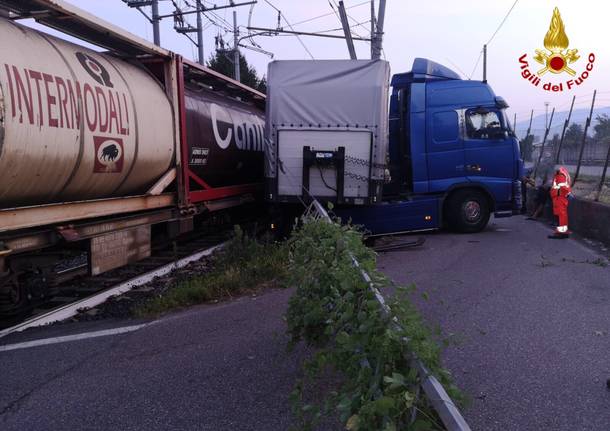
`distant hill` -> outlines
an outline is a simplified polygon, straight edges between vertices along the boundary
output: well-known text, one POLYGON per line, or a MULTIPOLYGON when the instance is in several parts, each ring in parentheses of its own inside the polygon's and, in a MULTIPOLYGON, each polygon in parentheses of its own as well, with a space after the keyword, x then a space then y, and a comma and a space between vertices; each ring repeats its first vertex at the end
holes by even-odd
MULTIPOLYGON (((569 110, 564 111, 555 112, 552 125, 549 134, 549 138, 552 138, 554 134, 561 134, 564 122, 568 116, 569 110)), ((532 122, 531 133, 538 137, 541 141, 545 131, 545 114, 534 116, 532 122)), ((589 109, 585 108, 581 108, 573 111, 570 123, 577 123, 584 126, 587 117, 589 113, 589 109)), ((600 108, 595 108, 593 112, 593 119, 588 134, 593 135, 593 126, 596 124, 595 119, 597 115, 606 114, 610 116, 610 107, 604 107, 600 108)), ((525 121, 517 121, 516 131, 519 138, 524 138, 529 124, 529 118, 525 121)), ((549 119, 551 114, 549 109, 549 119)))

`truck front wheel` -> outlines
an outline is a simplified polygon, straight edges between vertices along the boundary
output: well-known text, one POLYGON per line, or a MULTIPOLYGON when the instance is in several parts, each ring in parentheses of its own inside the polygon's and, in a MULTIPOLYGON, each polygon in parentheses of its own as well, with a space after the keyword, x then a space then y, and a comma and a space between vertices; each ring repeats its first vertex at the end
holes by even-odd
POLYGON ((477 190, 468 190, 458 190, 451 195, 447 200, 445 206, 445 217, 451 230, 464 233, 474 233, 483 230, 486 226, 490 217, 490 207, 489 202, 485 194, 477 190))

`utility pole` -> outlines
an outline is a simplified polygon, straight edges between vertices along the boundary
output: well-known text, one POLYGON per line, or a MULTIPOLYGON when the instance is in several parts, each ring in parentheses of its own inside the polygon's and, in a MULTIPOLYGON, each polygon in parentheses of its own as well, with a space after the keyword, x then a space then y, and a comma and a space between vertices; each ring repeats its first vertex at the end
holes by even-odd
POLYGON ((202 11, 201 0, 196 0, 197 18, 196 23, 197 21, 197 36, 198 58, 198 63, 203 66, 205 65, 204 53, 203 34, 202 11))
POLYGON ((357 59, 353 41, 352 38, 348 20, 347 15, 343 1, 339 1, 339 8, 338 6, 341 22, 345 36, 350 57, 353 60, 357 59))
POLYGON ((377 60, 381 57, 381 53, 383 44, 383 33, 385 13, 386 0, 380 0, 379 9, 377 16, 375 30, 373 37, 372 48, 372 59, 377 60))
POLYGON ((153 37, 154 45, 160 46, 160 24, 158 4, 158 0, 152 0, 152 6, 151 4, 152 12, 153 37))
POLYGON ((239 42, 239 33, 237 24, 237 20, 236 11, 233 11, 234 38, 234 47, 233 51, 234 59, 234 79, 239 82, 241 82, 240 75, 240 65, 239 42))
MULTIPOLYGON (((178 10, 178 13, 168 15, 174 17, 174 29, 175 31, 188 37, 198 48, 198 57, 197 62, 202 65, 205 65, 203 39, 203 31, 202 14, 203 8, 201 4, 201 0, 196 0, 195 8, 196 7, 194 12, 197 14, 196 27, 193 27, 185 22, 184 17, 187 13, 178 10), (196 42, 188 35, 191 33, 197 33, 197 40, 196 42)), ((164 15, 160 18, 166 17, 164 15)))
POLYGON ((371 27, 370 31, 371 39, 371 59, 375 58, 374 57, 375 32, 376 23, 375 14, 375 0, 371 0, 371 27))
POLYGON ((123 0, 127 5, 132 8, 136 8, 141 14, 145 16, 148 21, 152 24, 153 28, 153 39, 155 45, 160 46, 160 22, 161 18, 159 15, 158 0, 123 0), (141 8, 147 6, 151 6, 152 11, 152 15, 148 16, 141 8))
POLYGON ((545 102, 545 128, 548 128, 548 112, 549 102, 545 102))
POLYGON ((216 10, 256 4, 258 0, 253 0, 236 3, 232 0, 226 5, 215 5, 208 7, 204 6, 201 0, 195 0, 196 5, 194 10, 182 11, 174 1, 175 11, 169 14, 160 15, 158 5, 160 0, 123 0, 129 7, 136 8, 153 26, 153 38, 156 45, 160 46, 160 21, 165 18, 173 17, 175 31, 188 37, 190 41, 198 47, 198 64, 205 65, 204 52, 202 14, 207 11, 214 11, 216 10), (193 27, 187 24, 184 19, 184 15, 197 14, 197 26, 193 27), (147 6, 151 6, 152 10, 152 16, 145 13, 141 8, 147 6), (197 41, 193 40, 188 34, 197 32, 197 41))
POLYGON ((487 82, 487 45, 485 44, 483 48, 483 82, 487 82))

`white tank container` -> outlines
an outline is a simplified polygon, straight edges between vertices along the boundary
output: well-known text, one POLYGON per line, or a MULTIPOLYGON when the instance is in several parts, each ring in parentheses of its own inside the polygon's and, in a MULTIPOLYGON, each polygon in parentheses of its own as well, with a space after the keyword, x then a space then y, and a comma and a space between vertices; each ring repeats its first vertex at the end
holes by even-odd
POLYGON ((146 72, 130 64, 0 18, 0 208, 128 195, 143 192, 171 167, 174 159, 174 137, 171 105, 160 84, 146 72))

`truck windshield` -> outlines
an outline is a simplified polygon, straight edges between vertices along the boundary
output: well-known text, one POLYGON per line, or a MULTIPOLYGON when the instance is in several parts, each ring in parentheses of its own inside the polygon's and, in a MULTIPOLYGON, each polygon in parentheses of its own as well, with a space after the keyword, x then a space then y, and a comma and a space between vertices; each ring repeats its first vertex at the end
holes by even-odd
POLYGON ((511 122, 508 115, 507 116, 505 109, 501 110, 501 114, 504 121, 504 124, 506 124, 506 128, 510 135, 514 137, 516 137, 515 128, 516 125, 511 122))
POLYGON ((466 131, 468 139, 499 139, 503 137, 505 133, 505 128, 502 120, 503 116, 500 111, 479 108, 466 111, 466 131))

